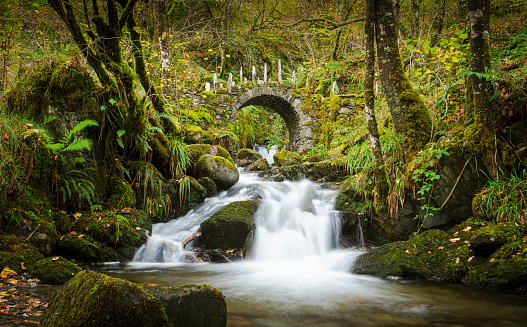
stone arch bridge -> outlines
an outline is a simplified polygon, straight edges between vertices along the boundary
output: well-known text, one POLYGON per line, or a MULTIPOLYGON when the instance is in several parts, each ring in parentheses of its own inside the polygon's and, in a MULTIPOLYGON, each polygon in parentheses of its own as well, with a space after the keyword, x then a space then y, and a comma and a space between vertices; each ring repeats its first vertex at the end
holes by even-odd
MULTIPOLYGON (((248 106, 261 106, 277 113, 284 121, 289 134, 289 142, 287 146, 289 150, 299 152, 314 145, 313 140, 313 126, 317 125, 315 118, 309 114, 309 107, 307 111, 302 110, 304 103, 304 98, 295 92, 294 81, 294 77, 291 83, 281 83, 281 76, 278 78, 280 82, 274 84, 267 80, 267 67, 265 67, 264 80, 255 80, 254 66, 253 68, 253 83, 250 84, 246 82, 241 85, 235 85, 232 81, 232 74, 230 74, 226 89, 221 86, 216 90, 216 82, 214 85, 214 92, 218 100, 221 111, 229 115, 229 121, 232 122, 237 111, 248 106)), ((350 98, 348 104, 344 107, 340 108, 340 113, 350 113, 353 106, 353 100, 348 96, 340 96, 350 98)), ((205 101, 202 96, 192 95, 186 95, 193 99, 194 104, 203 106, 205 101)), ((332 94, 337 94, 338 88, 335 81, 332 90, 332 94)), ((205 89, 210 91, 210 84, 206 83, 205 89)), ((281 75, 280 62, 278 68, 279 75, 281 75)), ((216 119, 223 119, 219 114, 216 119)))

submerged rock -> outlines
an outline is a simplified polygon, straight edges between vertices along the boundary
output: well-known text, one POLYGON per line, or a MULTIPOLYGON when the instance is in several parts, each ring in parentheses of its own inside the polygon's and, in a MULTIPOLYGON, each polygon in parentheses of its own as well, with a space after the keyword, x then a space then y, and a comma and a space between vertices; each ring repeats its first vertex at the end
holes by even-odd
POLYGON ((220 190, 226 190, 238 182, 239 178, 239 173, 233 163, 222 157, 209 155, 203 155, 196 164, 194 170, 194 175, 196 178, 209 177, 214 181, 219 191, 220 190))
POLYGON ((202 233, 200 241, 206 249, 220 249, 224 250, 239 249, 243 249, 246 243, 247 238, 255 228, 255 226, 252 218, 258 207, 257 201, 237 201, 229 204, 213 215, 208 219, 201 223, 201 229, 202 233))
POLYGON ((226 326, 227 320, 227 310, 225 298, 222 293, 217 289, 208 285, 202 284, 197 285, 187 285, 175 287, 147 287, 146 291, 158 298, 161 302, 166 312, 170 326, 187 327, 199 326, 216 327, 222 327, 226 326))
POLYGON ((62 287, 52 299, 39 326, 50 327, 75 327, 79 326, 102 327, 110 326, 115 327, 139 327, 148 326, 154 327, 169 326, 167 317, 159 299, 147 293, 133 283, 120 279, 110 277, 106 275, 90 271, 83 271, 62 287))

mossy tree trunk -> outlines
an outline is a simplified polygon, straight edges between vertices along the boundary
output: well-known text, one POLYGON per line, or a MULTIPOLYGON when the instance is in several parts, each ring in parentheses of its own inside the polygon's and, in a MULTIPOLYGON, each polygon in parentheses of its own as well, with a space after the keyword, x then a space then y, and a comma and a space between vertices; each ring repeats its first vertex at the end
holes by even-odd
POLYGON ((427 143, 431 135, 432 125, 429 112, 420 96, 412 86, 403 68, 398 46, 393 9, 393 5, 391 0, 374 0, 375 22, 375 30, 380 77, 383 89, 395 128, 396 132, 402 136, 403 142, 403 146, 406 157, 407 162, 427 143))
POLYGON ((473 142, 480 145, 477 150, 481 152, 488 171, 493 178, 497 176, 499 163, 495 158, 496 147, 494 140, 494 134, 493 121, 490 103, 489 94, 490 87, 488 81, 485 76, 490 68, 490 35, 489 31, 490 23, 490 0, 467 0, 469 14, 470 30, 470 42, 471 80, 474 105, 474 123, 468 130, 467 135, 472 134, 470 137, 480 139, 473 142))
POLYGON ((377 123, 375 116, 374 105, 375 107, 374 88, 375 58, 375 13, 373 0, 366 0, 367 9, 365 25, 366 41, 366 53, 365 64, 366 68, 364 85, 365 107, 367 124, 370 142, 370 146, 374 159, 375 190, 374 197, 375 207, 379 208, 383 206, 384 200, 388 196, 389 186, 387 180, 387 175, 384 166, 385 166, 381 148, 377 123))
MULTIPOLYGON (((73 6, 70 0, 47 0, 51 6, 65 24, 71 33, 75 42, 83 54, 89 64, 95 71, 102 85, 112 92, 114 97, 119 100, 118 104, 124 114, 124 121, 118 128, 126 131, 125 140, 130 145, 143 144, 136 148, 139 154, 157 161, 157 166, 166 173, 164 167, 168 167, 169 163, 166 152, 168 142, 164 134, 157 132, 148 140, 154 142, 151 146, 152 152, 146 155, 148 148, 144 143, 149 134, 144 102, 138 98, 137 93, 138 80, 140 81, 155 109, 161 113, 166 113, 164 102, 157 94, 147 74, 139 33, 136 28, 136 23, 134 17, 134 8, 138 0, 106 0, 104 8, 97 0, 83 1, 83 18, 87 21, 86 25, 80 23, 81 18, 76 17, 73 6), (122 30, 127 26, 132 47, 132 52, 135 62, 134 70, 124 58, 122 46, 125 36, 122 30), (84 36, 88 35, 90 42, 84 36)), ((166 132, 175 132, 175 128, 170 119, 166 119, 162 121, 166 132)), ((157 127, 161 126, 152 118, 149 123, 157 127)))

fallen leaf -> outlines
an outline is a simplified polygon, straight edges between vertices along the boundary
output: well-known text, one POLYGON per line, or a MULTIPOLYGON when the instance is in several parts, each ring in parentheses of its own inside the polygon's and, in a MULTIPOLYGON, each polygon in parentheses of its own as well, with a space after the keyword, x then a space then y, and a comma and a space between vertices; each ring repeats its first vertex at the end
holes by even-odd
POLYGON ((409 254, 409 250, 406 250, 405 253, 408 254, 409 254))
POLYGON ((6 132, 5 134, 4 132, 3 137, 4 141, 5 140, 9 139, 9 137, 6 132))
POLYGON ((456 232, 452 235, 457 236, 458 236, 458 232, 456 232))
POLYGON ((55 261, 59 260, 59 257, 54 257, 50 260, 55 261))
POLYGON ((494 262, 495 260, 495 258, 492 258, 488 261, 490 262, 494 262))
POLYGON ((437 249, 440 249, 441 250, 445 248, 446 247, 442 246, 437 249))
POLYGON ((24 262, 21 262, 20 264, 22 269, 25 270, 26 270, 25 265, 24 267, 24 262))
POLYGON ((459 256, 457 257, 455 263, 456 261, 456 264, 460 262, 460 257, 459 256))
POLYGON ((472 227, 470 226, 468 226, 462 230, 465 232, 466 232, 470 231, 472 227))
POLYGON ((78 238, 80 238, 84 237, 84 234, 79 234, 78 238))
POLYGON ((151 286, 159 286, 159 284, 153 283, 149 283, 146 285, 151 286))
POLYGON ((469 262, 473 260, 474 256, 472 256, 468 258, 468 262, 469 262))
POLYGON ((460 240, 460 238, 454 238, 452 239, 448 239, 452 242, 456 242, 460 240))

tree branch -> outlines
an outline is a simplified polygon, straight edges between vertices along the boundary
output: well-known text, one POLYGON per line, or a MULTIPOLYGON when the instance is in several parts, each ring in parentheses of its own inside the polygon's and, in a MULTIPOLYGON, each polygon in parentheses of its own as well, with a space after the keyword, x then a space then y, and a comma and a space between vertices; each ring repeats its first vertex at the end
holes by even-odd
POLYGON ((360 22, 365 20, 365 17, 361 17, 353 20, 345 21, 347 22, 337 23, 335 22, 325 18, 302 19, 292 24, 288 25, 288 27, 293 27, 304 22, 308 22, 312 24, 315 23, 320 23, 320 22, 330 26, 330 29, 336 29, 349 25, 353 23, 360 22))

